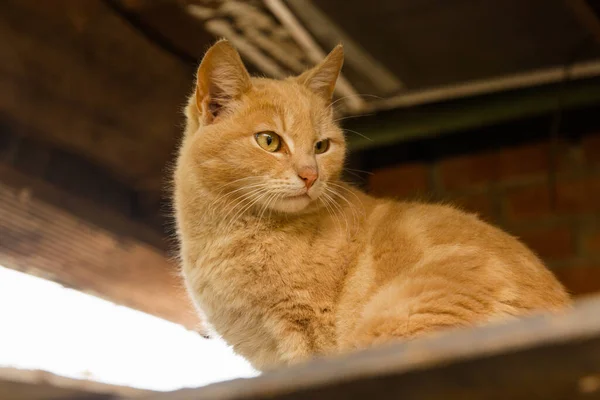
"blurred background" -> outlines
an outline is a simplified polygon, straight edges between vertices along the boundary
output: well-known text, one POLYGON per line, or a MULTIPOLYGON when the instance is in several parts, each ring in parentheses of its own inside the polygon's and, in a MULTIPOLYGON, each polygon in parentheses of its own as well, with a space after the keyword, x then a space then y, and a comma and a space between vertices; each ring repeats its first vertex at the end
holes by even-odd
MULTIPOLYGON (((204 51, 218 38, 225 37, 235 45, 252 73, 274 78, 297 74, 316 62, 340 41, 345 45, 346 62, 336 90, 335 105, 351 151, 346 170, 347 179, 378 196, 455 203, 514 234, 536 251, 576 297, 600 292, 600 2, 595 0, 261 0, 250 1, 216 0, 3 0, 0 4, 0 383, 0 398, 47 399, 52 386, 82 391, 134 394, 127 387, 164 390, 256 374, 218 339, 202 339, 203 328, 177 276, 168 191, 169 168, 182 128, 182 107, 192 88, 194 73, 204 51), (73 383, 72 378, 104 382, 100 385, 73 383), (43 386, 35 395, 28 389, 43 386)), ((59 392, 53 398, 71 398, 76 394, 59 392)))

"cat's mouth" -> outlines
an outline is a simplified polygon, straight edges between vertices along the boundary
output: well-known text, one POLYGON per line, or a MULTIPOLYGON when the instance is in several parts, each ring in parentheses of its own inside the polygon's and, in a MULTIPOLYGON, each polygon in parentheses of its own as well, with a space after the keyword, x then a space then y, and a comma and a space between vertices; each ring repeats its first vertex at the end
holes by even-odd
POLYGON ((307 192, 304 193, 296 195, 288 196, 287 195, 286 199, 291 200, 306 199, 310 199, 310 197, 307 192))
POLYGON ((293 213, 301 211, 305 209, 309 204, 313 202, 313 196, 309 195, 307 190, 301 193, 291 194, 283 197, 278 201, 271 205, 271 207, 280 211, 289 212, 293 213))

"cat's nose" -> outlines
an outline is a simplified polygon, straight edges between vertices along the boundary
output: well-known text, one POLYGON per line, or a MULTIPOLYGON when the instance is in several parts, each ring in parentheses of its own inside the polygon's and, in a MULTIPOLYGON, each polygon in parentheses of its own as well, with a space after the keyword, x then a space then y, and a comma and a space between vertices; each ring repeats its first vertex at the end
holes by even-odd
POLYGON ((298 170, 298 175, 303 181, 305 185, 307 190, 311 188, 314 183, 318 178, 318 172, 316 168, 311 166, 307 167, 303 167, 298 170))

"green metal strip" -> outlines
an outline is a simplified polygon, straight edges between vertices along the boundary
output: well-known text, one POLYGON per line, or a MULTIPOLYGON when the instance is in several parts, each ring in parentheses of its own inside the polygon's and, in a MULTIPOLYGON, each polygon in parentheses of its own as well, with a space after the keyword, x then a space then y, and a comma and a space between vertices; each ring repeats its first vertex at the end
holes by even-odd
POLYGON ((557 109, 560 94, 562 97, 562 108, 569 109, 600 103, 600 80, 571 82, 563 87, 556 85, 529 89, 516 92, 503 93, 449 102, 397 110, 390 113, 385 113, 372 117, 363 117, 350 121, 342 127, 358 132, 370 139, 365 138, 348 131, 347 136, 349 148, 354 151, 392 145, 404 141, 471 129, 549 113, 557 109))

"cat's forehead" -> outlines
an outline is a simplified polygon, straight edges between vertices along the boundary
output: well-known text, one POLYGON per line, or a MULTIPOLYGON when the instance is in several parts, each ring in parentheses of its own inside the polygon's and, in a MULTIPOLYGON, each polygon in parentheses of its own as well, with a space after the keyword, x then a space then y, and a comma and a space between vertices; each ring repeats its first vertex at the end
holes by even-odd
POLYGON ((250 101, 255 106, 266 111, 270 111, 279 113, 286 112, 291 115, 296 114, 305 114, 315 110, 323 106, 311 92, 301 85, 293 81, 280 81, 268 79, 256 79, 253 83, 253 89, 250 94, 250 101))
POLYGON ((311 142, 321 134, 321 124, 325 111, 325 105, 318 102, 296 83, 280 82, 268 82, 257 87, 249 97, 248 112, 249 116, 252 121, 254 131, 274 131, 279 134, 286 136, 300 142, 304 141, 311 142))

